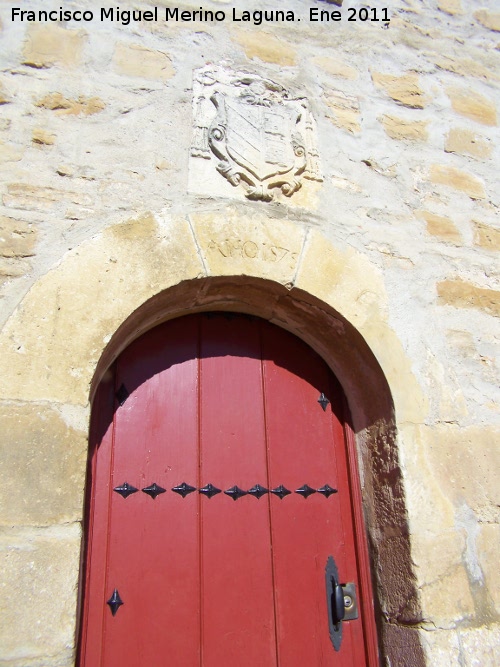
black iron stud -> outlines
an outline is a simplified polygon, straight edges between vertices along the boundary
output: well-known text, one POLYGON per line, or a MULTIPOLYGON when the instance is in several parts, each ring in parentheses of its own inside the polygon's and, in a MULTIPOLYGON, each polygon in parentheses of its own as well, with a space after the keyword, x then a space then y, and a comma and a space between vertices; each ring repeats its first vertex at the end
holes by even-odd
POLYGON ((247 493, 259 499, 264 495, 270 492, 269 491, 269 490, 259 484, 257 484, 251 488, 247 493))
POLYGON ((117 589, 115 589, 111 597, 106 603, 109 605, 112 615, 115 616, 120 606, 121 606, 125 603, 121 599, 117 589))
POLYGON ((324 411, 326 411, 326 409, 330 402, 323 392, 319 395, 318 402, 320 404, 324 411))
POLYGON ((130 495, 134 494, 139 490, 126 482, 125 482, 120 486, 118 486, 112 489, 123 497, 126 498, 130 495))
POLYGON ((129 393, 124 384, 122 383, 120 387, 116 393, 116 396, 118 400, 120 406, 122 406, 125 402, 129 396, 129 393))
POLYGON ((210 498, 215 495, 221 493, 221 490, 209 483, 204 487, 199 489, 199 493, 205 495, 210 498))
POLYGON ((337 489, 332 488, 330 485, 326 484, 324 486, 318 489, 317 488, 317 492, 323 495, 328 498, 329 496, 338 492, 337 489))
POLYGON ((276 489, 271 489, 271 493, 275 494, 276 495, 281 499, 282 499, 286 496, 291 494, 291 491, 287 489, 281 484, 281 485, 275 488, 276 489))
POLYGON ((312 488, 306 484, 305 484, 294 492, 301 495, 305 498, 309 497, 312 494, 316 493, 316 490, 312 488))
POLYGON ((180 495, 184 498, 189 494, 197 490, 196 489, 196 488, 187 484, 187 483, 183 482, 183 483, 172 488, 172 490, 180 495))
POLYGON ((241 489, 237 486, 236 485, 231 488, 223 492, 227 495, 231 497, 235 501, 241 497, 247 495, 247 491, 245 491, 241 489))
POLYGON ((142 489, 143 492, 147 494, 154 499, 160 494, 166 493, 166 489, 160 486, 155 483, 153 483, 153 484, 149 486, 142 489))

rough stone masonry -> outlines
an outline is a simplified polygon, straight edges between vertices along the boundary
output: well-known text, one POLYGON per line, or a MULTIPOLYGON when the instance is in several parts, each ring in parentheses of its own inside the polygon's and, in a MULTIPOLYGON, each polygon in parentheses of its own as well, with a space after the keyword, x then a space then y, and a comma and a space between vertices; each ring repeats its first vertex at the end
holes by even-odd
MULTIPOLYGON (((34 0, 0 6, 0 381, 1 505, 0 664, 10 667, 67 667, 74 664, 78 627, 78 599, 91 390, 98 364, 117 331, 143 304, 185 284, 235 276, 264 281, 331 306, 367 344, 388 383, 394 404, 397 462, 361 477, 372 552, 383 665, 446 667, 496 667, 500 662, 500 485, 498 340, 500 307, 499 266, 499 147, 500 11, 496 0, 377 0, 371 3, 291 0, 285 3, 209 0, 205 2, 104 4, 83 0, 48 7, 34 0), (297 187, 290 194, 274 171, 271 197, 247 197, 252 176, 225 160, 240 176, 216 170, 224 160, 209 146, 206 157, 192 155, 195 135, 212 124, 218 111, 208 98, 205 115, 197 116, 197 94, 206 87, 195 74, 208 69, 266 83, 268 93, 306 102, 315 141, 302 149, 317 152, 318 178, 305 178, 300 141, 292 149, 297 187), (411 600, 391 555, 403 537, 408 544, 407 568, 417 584, 411 600), (368 491, 378 476, 398 478, 395 505, 368 491), (393 510, 405 521, 390 523, 393 510)), ((360 462, 367 465, 365 442, 376 441, 381 459, 388 436, 380 424, 358 428, 360 462)), ((279 302, 271 293, 254 307, 276 322, 279 302)), ((185 313, 201 303, 186 295, 185 313)), ((221 307, 228 303, 228 291, 217 294, 221 307)))

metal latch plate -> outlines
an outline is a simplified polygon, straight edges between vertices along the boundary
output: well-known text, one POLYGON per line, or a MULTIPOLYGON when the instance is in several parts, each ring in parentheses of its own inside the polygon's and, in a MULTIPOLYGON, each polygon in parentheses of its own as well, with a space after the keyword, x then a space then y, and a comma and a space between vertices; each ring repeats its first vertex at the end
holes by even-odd
POLYGON ((345 614, 343 620, 344 621, 354 620, 358 618, 359 615, 358 610, 358 604, 357 600, 356 587, 354 583, 347 583, 342 586, 344 597, 344 602, 345 614))

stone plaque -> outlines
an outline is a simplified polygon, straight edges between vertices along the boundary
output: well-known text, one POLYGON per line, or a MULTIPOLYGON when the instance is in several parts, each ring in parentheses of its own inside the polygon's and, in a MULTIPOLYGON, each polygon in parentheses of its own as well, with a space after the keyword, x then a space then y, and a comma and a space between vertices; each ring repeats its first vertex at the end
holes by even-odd
POLYGON ((293 96, 279 84, 252 74, 219 68, 208 67, 195 71, 194 86, 194 129, 190 157, 210 160, 210 170, 214 170, 233 187, 239 189, 248 199, 268 201, 273 200, 279 191, 289 198, 301 187, 303 179, 321 181, 314 120, 306 99, 293 96))

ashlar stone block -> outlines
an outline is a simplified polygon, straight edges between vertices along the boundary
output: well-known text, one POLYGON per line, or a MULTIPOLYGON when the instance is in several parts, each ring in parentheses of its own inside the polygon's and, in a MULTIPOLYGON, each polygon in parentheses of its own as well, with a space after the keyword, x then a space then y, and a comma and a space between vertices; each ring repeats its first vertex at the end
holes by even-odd
POLYGON ((474 18, 482 25, 490 30, 496 32, 500 32, 500 12, 492 12, 485 9, 480 9, 474 13, 474 18))
POLYGON ((46 404, 0 404, 0 455, 2 462, 0 470, 0 505, 3 509, 0 518, 0 525, 48 525, 81 520, 87 456, 87 434, 66 424, 59 411, 46 404))
POLYGON ((34 248, 37 237, 35 226, 25 221, 3 216, 0 216, 0 256, 11 258, 29 257, 35 254, 34 248))
POLYGON ((474 231, 474 242, 477 246, 494 251, 500 250, 500 228, 497 228, 480 221, 473 221, 474 231))
POLYGON ((158 221, 151 215, 146 214, 110 227, 100 235, 86 242, 67 254, 63 261, 38 281, 6 324, 0 335, 0 397, 25 401, 45 400, 86 406, 90 384, 98 361, 111 336, 128 316, 147 300, 163 290, 181 281, 206 275, 192 233, 187 220, 180 218, 158 221))
POLYGON ((79 569, 81 533, 79 523, 61 527, 33 530, 27 529, 11 530, 0 533, 0 569, 2 573, 2 581, 0 585, 0 612, 2 620, 0 627, 0 654, 2 664, 29 665, 52 665, 52 656, 57 656, 54 661, 55 665, 65 664, 64 655, 72 654, 74 649, 78 579, 79 569))
POLYGON ((113 59, 113 64, 115 69, 118 73, 134 77, 140 77, 152 80, 157 80, 165 82, 173 76, 175 72, 170 59, 166 53, 151 50, 139 44, 135 44, 117 43, 113 59))
POLYGON ((253 215, 243 217, 234 209, 229 208, 224 211, 192 214, 191 218, 196 237, 209 275, 255 275, 262 276, 286 285, 291 285, 294 279, 305 236, 305 230, 283 220, 279 225, 263 216, 253 215))
POLYGON ((295 64, 296 60, 296 49, 288 42, 269 33, 262 31, 246 31, 240 30, 233 33, 233 39, 238 42, 244 50, 247 57, 251 59, 256 58, 264 62, 277 64, 283 66, 291 66, 295 64))
POLYGON ((486 195, 483 182, 473 175, 457 168, 445 165, 435 164, 430 167, 430 179, 433 183, 447 186, 456 190, 463 192, 473 199, 485 199, 486 195))
POLYGON ((36 23, 31 23, 28 29, 23 51, 23 64, 38 68, 45 68, 57 65, 68 67, 75 67, 81 63, 83 51, 87 38, 85 31, 68 29, 52 24, 47 25, 36 23))
POLYGON ((497 113, 495 104, 489 99, 482 95, 472 88, 467 88, 449 87, 446 91, 452 105, 454 111, 463 116, 482 124, 489 126, 497 126, 497 113))
POLYGON ((486 138, 469 129, 456 127, 450 130, 446 138, 445 147, 445 152, 455 153, 478 158, 488 158, 492 155, 493 146, 486 138))
POLYGON ((426 97, 420 85, 420 79, 418 75, 412 72, 399 76, 395 76, 374 71, 372 74, 372 79, 376 87, 385 91, 393 100, 402 105, 411 108, 423 109, 426 104, 426 97))

